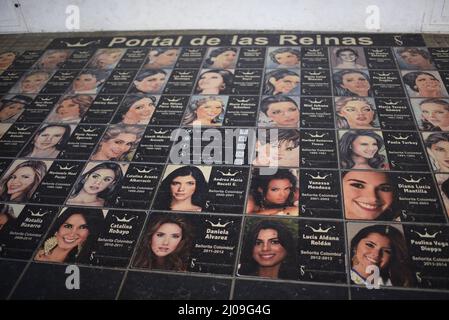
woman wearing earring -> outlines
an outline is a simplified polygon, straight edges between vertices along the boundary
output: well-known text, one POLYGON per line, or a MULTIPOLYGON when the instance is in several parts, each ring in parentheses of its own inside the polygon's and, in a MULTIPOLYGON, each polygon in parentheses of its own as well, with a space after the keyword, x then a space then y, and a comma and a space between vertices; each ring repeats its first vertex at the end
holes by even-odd
POLYGON ((274 175, 268 175, 254 174, 251 186, 251 192, 247 204, 246 211, 248 214, 269 215, 276 215, 299 216, 299 191, 297 187, 298 181, 297 177, 292 172, 290 169, 278 169, 274 175))
POLYGON ((67 201, 67 204, 72 205, 97 206, 101 207, 106 206, 113 202, 114 198, 115 188, 120 184, 123 177, 123 173, 120 165, 110 162, 105 162, 97 165, 82 175, 80 179, 74 188, 67 201))
POLYGON ((372 273, 372 268, 367 268, 373 266, 379 269, 380 276, 377 280, 379 285, 384 286, 391 286, 412 287, 415 282, 411 268, 411 264, 407 251, 407 246, 401 232, 397 229, 388 225, 373 225, 361 229, 353 238, 350 245, 351 251, 351 281, 355 284, 368 285, 368 278, 372 273))
POLYGON ((384 147, 384 143, 382 137, 373 131, 363 130, 350 130, 343 134, 343 135, 340 139, 339 145, 341 169, 388 169, 388 165, 386 162, 386 157, 379 153, 384 147))
POLYGON ((188 266, 188 261, 190 257, 190 252, 194 235, 192 225, 183 217, 173 214, 164 214, 166 215, 156 217, 156 219, 151 218, 145 234, 138 250, 134 265, 135 267, 149 269, 157 269, 179 271, 186 271, 188 266))
POLYGON ((58 217, 49 232, 51 236, 45 240, 43 246, 37 253, 34 260, 39 261, 66 263, 89 263, 91 254, 99 234, 102 230, 104 219, 103 214, 101 210, 81 208, 67 208, 58 217))

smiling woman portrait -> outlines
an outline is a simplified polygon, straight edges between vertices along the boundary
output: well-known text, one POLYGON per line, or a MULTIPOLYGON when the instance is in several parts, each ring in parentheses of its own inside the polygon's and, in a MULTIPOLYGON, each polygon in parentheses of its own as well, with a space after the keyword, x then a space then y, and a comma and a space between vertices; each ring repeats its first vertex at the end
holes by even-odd
POLYGON ((386 225, 372 225, 359 230, 357 234, 353 237, 350 243, 351 280, 353 284, 367 285, 367 279, 372 273, 367 268, 371 266, 375 266, 379 268, 380 276, 377 280, 380 286, 389 286, 412 287, 416 282, 412 271, 410 258, 409 257, 406 243, 403 235, 399 230, 392 226, 386 225))
POLYGON ((17 165, 0 180, 0 201, 21 202, 25 202, 29 200, 37 188, 47 172, 47 165, 42 161, 29 160, 22 162, 17 165))
POLYGON ((240 266, 238 272, 239 275, 244 275, 255 276, 273 279, 298 279, 298 275, 296 261, 296 244, 292 232, 282 220, 262 219, 252 225, 247 231, 244 238, 240 261, 240 266))
POLYGON ((98 236, 102 229, 104 220, 103 213, 100 209, 74 208, 67 208, 59 215, 49 232, 49 237, 46 239, 34 258, 35 261, 55 262, 62 263, 89 263, 91 254, 94 249, 98 236))

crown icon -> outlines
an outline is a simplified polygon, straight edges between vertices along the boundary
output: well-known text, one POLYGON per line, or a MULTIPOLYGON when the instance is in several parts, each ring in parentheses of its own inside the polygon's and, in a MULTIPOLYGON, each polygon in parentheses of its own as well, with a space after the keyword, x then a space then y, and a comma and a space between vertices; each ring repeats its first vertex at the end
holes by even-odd
POLYGON ((246 103, 250 101, 252 99, 249 98, 247 99, 236 99, 237 102, 242 103, 246 103))
POLYGON ((252 71, 248 71, 246 72, 242 72, 242 75, 246 76, 250 76, 256 74, 252 71))
POLYGON ((372 49, 371 51, 375 53, 381 53, 386 52, 382 49, 372 49))
POLYGON ((399 136, 396 136, 392 135, 393 138, 397 140, 409 140, 407 139, 411 136, 409 135, 408 135, 404 137, 403 137, 401 133, 399 136))
POLYGON ((119 70, 118 74, 121 76, 125 76, 129 75, 129 72, 125 71, 126 72, 120 72, 119 70))
POLYGON ((191 72, 184 72, 178 71, 178 75, 185 76, 191 75, 191 72))
POLYGON ((222 172, 224 171, 218 170, 216 171, 219 172, 222 176, 226 176, 233 177, 242 172, 238 170, 234 172, 231 172, 231 168, 230 170, 229 168, 227 173, 222 172))
POLYGON ((318 104, 322 103, 324 101, 322 100, 318 100, 315 98, 314 100, 308 99, 309 103, 318 104))
POLYGON ((410 176, 410 179, 402 178, 404 177, 399 177, 399 178, 408 183, 418 183, 424 179, 425 178, 414 179, 410 174, 409 178, 410 176))
POLYGON ((328 177, 333 175, 329 174, 326 175, 322 176, 321 177, 320 173, 316 173, 318 174, 315 176, 311 174, 307 173, 305 174, 309 176, 313 179, 316 180, 324 180, 328 177))
POLYGON ((174 102, 172 103, 178 102, 182 99, 180 98, 173 98, 171 99, 167 98, 168 103, 169 102, 174 102))
POLYGON ((101 97, 101 100, 104 102, 110 102, 115 100, 115 98, 113 97, 105 98, 107 97, 101 97))
POLYGON ((30 129, 29 127, 18 127, 17 130, 20 131, 26 131, 30 129))
POLYGON ((68 171, 76 167, 76 165, 69 167, 68 165, 64 166, 58 164, 58 166, 60 169, 60 170, 64 171, 68 171))
POLYGON ((435 50, 436 52, 441 53, 448 53, 449 51, 449 49, 438 49, 440 50, 435 50))
POLYGON ((84 43, 82 43, 83 39, 81 38, 78 42, 74 43, 72 43, 65 41, 61 41, 61 43, 67 44, 65 45, 69 48, 83 47, 86 47, 92 44, 96 43, 100 43, 100 40, 91 41, 84 43))
POLYGON ((72 74, 69 72, 61 72, 61 75, 65 76, 69 76, 72 74))
POLYGON ((420 238, 429 239, 433 239, 438 235, 436 234, 442 233, 442 231, 438 231, 432 234, 429 234, 427 230, 427 228, 424 228, 425 233, 421 233, 415 230, 411 230, 411 232, 413 232, 417 234, 420 238))
POLYGON ((83 132, 86 133, 92 133, 96 131, 98 129, 96 128, 90 128, 88 129, 82 128, 83 132))
POLYGON ((147 174, 155 170, 157 170, 153 168, 147 169, 141 169, 135 168, 138 173, 147 174))
POLYGON ((390 76, 391 73, 387 73, 383 72, 382 73, 378 73, 379 76, 385 77, 390 76))
POLYGON ((53 100, 53 98, 41 98, 40 100, 44 102, 48 102, 53 100))
POLYGON ((154 134, 167 134, 165 133, 169 132, 169 130, 165 130, 165 131, 161 129, 160 130, 156 130, 154 129, 152 130, 154 134))
POLYGON ((395 105, 399 104, 399 101, 395 102, 394 102, 390 100, 389 101, 385 101, 384 104, 389 105, 395 105))
POLYGON ((220 220, 219 218, 217 223, 213 223, 212 221, 206 219, 205 221, 209 223, 212 226, 210 227, 220 228, 224 228, 228 225, 233 223, 235 221, 229 221, 225 223, 221 223, 221 218, 220 220))
POLYGON ((315 134, 309 133, 307 133, 310 137, 315 138, 324 138, 322 137, 326 136, 326 133, 320 134, 317 132, 315 134))
POLYGON ((322 51, 319 49, 309 49, 309 52, 314 53, 318 53, 322 51))
POLYGON ((309 72, 310 75, 317 76, 323 74, 320 72, 310 71, 312 72, 309 72))
POLYGON ((188 52, 191 53, 198 53, 199 51, 199 49, 189 49, 188 52))
POLYGON ((127 214, 126 214, 121 218, 117 217, 119 216, 113 215, 113 217, 115 217, 117 222, 128 223, 134 219, 138 219, 137 218, 136 216, 132 216, 132 217, 128 219, 127 216, 127 214))
POLYGON ((36 212, 35 212, 30 209, 29 208, 29 213, 30 211, 31 216, 36 217, 42 217, 46 215, 47 214, 49 213, 46 211, 42 213, 41 214, 41 209, 40 209, 36 212))
POLYGON ((253 53, 258 52, 260 51, 257 49, 247 49, 247 52, 253 53))
POLYGON ((318 233, 328 233, 330 230, 335 229, 335 226, 332 226, 325 229, 323 229, 321 224, 319 224, 319 228, 315 228, 309 225, 306 225, 306 227, 310 228, 313 232, 318 233))

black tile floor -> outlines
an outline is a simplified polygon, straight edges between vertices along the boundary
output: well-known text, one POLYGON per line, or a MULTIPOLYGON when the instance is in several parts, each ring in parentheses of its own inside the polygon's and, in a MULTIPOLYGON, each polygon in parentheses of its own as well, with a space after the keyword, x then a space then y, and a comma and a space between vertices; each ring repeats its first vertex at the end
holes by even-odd
POLYGON ((290 32, 104 32, 73 34, 0 35, 0 299, 237 299, 345 299, 449 299, 449 38, 443 35, 395 34, 329 34, 290 32), (278 141, 265 141, 263 129, 273 129, 278 141))

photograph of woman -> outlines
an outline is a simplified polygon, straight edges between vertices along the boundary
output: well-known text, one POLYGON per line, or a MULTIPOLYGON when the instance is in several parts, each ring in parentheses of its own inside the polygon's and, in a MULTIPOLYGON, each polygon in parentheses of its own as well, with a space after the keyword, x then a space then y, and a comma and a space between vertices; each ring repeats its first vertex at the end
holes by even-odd
POLYGON ((271 136, 270 130, 266 130, 264 135, 260 134, 257 138, 255 149, 254 161, 251 163, 255 166, 266 166, 275 167, 279 166, 286 167, 298 167, 300 162, 300 131, 293 129, 279 129, 276 136, 271 136))
POLYGON ((72 50, 61 50, 57 49, 59 50, 47 50, 42 56, 36 63, 33 67, 33 69, 50 70, 54 70, 60 68, 63 63, 69 58, 72 53, 72 50))
POLYGON ((403 48, 397 48, 395 51, 396 55, 399 65, 400 69, 417 70, 434 70, 435 68, 431 60, 430 54, 426 48, 407 47, 403 48))
POLYGON ((348 69, 343 69, 338 71, 334 72, 333 77, 335 93, 336 96, 355 96, 362 97, 373 96, 373 91, 372 93, 370 79, 367 73, 360 71, 348 69))
POLYGON ((338 47, 333 50, 335 57, 332 61, 334 68, 341 69, 363 69, 367 68, 365 62, 363 50, 356 47, 349 48, 351 47, 338 48, 338 47))
POLYGON ((14 211, 12 207, 6 204, 0 204, 0 234, 5 227, 7 223, 11 223, 11 222, 16 220, 17 217, 15 216, 14 211))
POLYGON ((229 47, 221 47, 219 48, 212 48, 208 56, 208 57, 205 61, 204 68, 223 69, 231 69, 235 68, 237 60, 238 50, 237 48, 229 47))
POLYGON ((295 48, 289 47, 282 47, 278 48, 273 48, 269 49, 269 59, 267 59, 267 69, 278 68, 300 68, 301 54, 299 46, 295 48))
POLYGON ((271 215, 299 216, 299 194, 298 171, 294 169, 278 169, 274 175, 263 175, 256 169, 251 183, 250 194, 248 198, 246 209, 246 214, 271 215))
POLYGON ((281 95, 279 94, 288 95, 300 95, 300 78, 299 71, 295 72, 288 69, 277 69, 269 71, 265 74, 264 89, 264 95, 281 95))
POLYGON ((132 94, 127 96, 123 101, 115 117, 114 118, 113 123, 117 123, 127 125, 147 125, 153 115, 156 108, 155 106, 157 99, 156 97, 151 95, 137 94, 132 94))
POLYGON ((133 82, 133 85, 130 90, 131 93, 154 94, 161 93, 161 92, 168 77, 167 71, 160 69, 150 69, 139 72, 138 74, 133 82))
POLYGON ((81 94, 92 94, 94 95, 98 93, 109 75, 109 73, 101 70, 82 70, 78 75, 73 82, 72 87, 68 90, 68 94, 72 95, 81 94))
POLYGON ((433 170, 436 172, 449 172, 449 133, 445 132, 431 133, 423 133, 424 143, 428 154, 431 161, 433 170))
POLYGON ((46 124, 36 131, 34 136, 27 145, 21 153, 21 157, 36 158, 48 158, 55 159, 64 148, 70 137, 71 133, 71 129, 69 125, 63 124, 46 124))
POLYGON ((39 261, 63 263, 76 263, 89 264, 91 260, 91 254, 95 249, 95 245, 99 235, 103 228, 104 220, 103 212, 99 209, 77 208, 65 208, 60 214, 49 231, 48 236, 34 258, 35 261, 39 261))
POLYGON ((32 97, 24 95, 6 95, 0 102, 0 122, 5 123, 11 123, 16 121, 22 114, 28 104, 29 105, 33 100, 32 97))
POLYGON ((232 87, 233 78, 233 74, 230 70, 216 69, 210 69, 202 72, 199 78, 195 88, 195 94, 208 95, 219 95, 227 94, 231 93, 232 87))
POLYGON ((258 122, 260 127, 267 127, 290 128, 299 128, 300 120, 300 112, 298 104, 293 98, 286 96, 280 95, 275 96, 270 96, 263 99, 260 105, 260 110, 258 122))
POLYGON ((449 101, 441 99, 435 98, 431 98, 427 99, 412 99, 412 103, 415 113, 417 119, 420 119, 420 129, 427 131, 449 131, 449 101))
POLYGON ((244 275, 255 276, 273 279, 298 279, 298 268, 296 260, 296 243, 292 232, 284 221, 280 221, 263 219, 258 221, 250 226, 245 235, 240 260, 240 265, 238 271, 238 275, 244 275))
POLYGON ((342 173, 342 178, 345 219, 366 220, 392 221, 398 219, 399 213, 397 202, 397 195, 393 186, 387 173, 383 172, 369 171, 346 171, 342 173))
POLYGON ((92 163, 86 167, 85 172, 80 177, 78 181, 75 185, 66 203, 66 204, 71 205, 93 206, 100 207, 107 207, 112 205, 115 199, 114 195, 117 188, 120 187, 124 174, 124 169, 119 164, 111 162, 103 162, 98 164, 92 163))
POLYGON ((208 187, 204 172, 199 167, 193 166, 184 166, 168 165, 166 171, 165 176, 162 181, 154 204, 152 209, 162 210, 185 211, 200 212, 204 210, 205 206, 208 187))
POLYGON ((119 124, 109 126, 109 127, 96 147, 93 152, 91 159, 92 160, 131 161, 138 145, 143 135, 145 128, 144 126, 132 125, 125 125, 119 124))
POLYGON ((407 87, 408 92, 410 97, 419 97, 426 98, 424 97, 433 98, 448 97, 448 93, 442 84, 443 83, 438 72, 434 71, 422 72, 424 71, 414 71, 410 72, 403 72, 403 80, 407 87))
POLYGON ((0 52, 0 71, 8 69, 12 64, 16 58, 18 54, 17 52, 11 51, 0 52))
POLYGON ((90 95, 69 95, 63 97, 58 103, 46 120, 46 122, 53 123, 62 123, 75 124, 80 122, 82 118, 88 110, 94 100, 94 97, 90 95))
POLYGON ((373 99, 369 98, 349 97, 341 97, 339 98, 335 98, 335 104, 337 120, 336 119, 338 129, 369 129, 380 128, 376 118, 376 111, 373 99))
MULTIPOLYGON (((393 226, 389 225, 371 225, 360 229, 350 241, 350 251, 351 279, 352 283, 360 285, 368 285, 367 279, 372 273, 368 267, 375 266, 379 268, 380 276, 377 284, 384 286, 414 287, 416 281, 412 271, 406 243, 402 232, 393 226)), ((354 224, 354 226, 347 227, 360 228, 360 226, 354 224)))
POLYGON ((29 200, 43 179, 48 169, 46 163, 42 161, 29 160, 27 161, 21 161, 13 165, 11 169, 6 173, 0 181, 0 200, 5 201, 21 203, 26 202, 29 200))
POLYGON ((32 94, 39 93, 44 86, 53 74, 48 71, 39 70, 35 70, 25 74, 21 79, 9 92, 13 93, 32 94))
POLYGON ((133 267, 137 268, 170 270, 175 271, 187 271, 194 234, 193 227, 185 217, 170 213, 171 214, 156 215, 150 217, 148 225, 136 254, 133 267))
POLYGON ((344 132, 340 131, 341 136, 339 141, 340 161, 340 165, 342 169, 375 169, 388 170, 389 168, 387 161, 386 155, 381 154, 385 152, 383 139, 380 132, 378 132, 367 130, 351 130, 344 132))
POLYGON ((174 48, 152 48, 148 53, 147 57, 142 69, 154 69, 173 68, 174 65, 179 55, 180 49, 174 48))
POLYGON ((449 174, 445 174, 439 173, 434 175, 437 182, 438 187, 440 191, 441 199, 443 200, 444 206, 446 209, 446 213, 449 218, 449 174))
POLYGON ((88 62, 87 68, 93 69, 106 70, 110 70, 114 69, 118 62, 126 51, 126 49, 121 49, 116 48, 112 49, 99 49, 94 55, 89 63, 88 62))
POLYGON ((192 126, 221 126, 223 122, 227 97, 217 96, 209 96, 205 97, 199 97, 193 98, 186 111, 182 124, 192 126))

